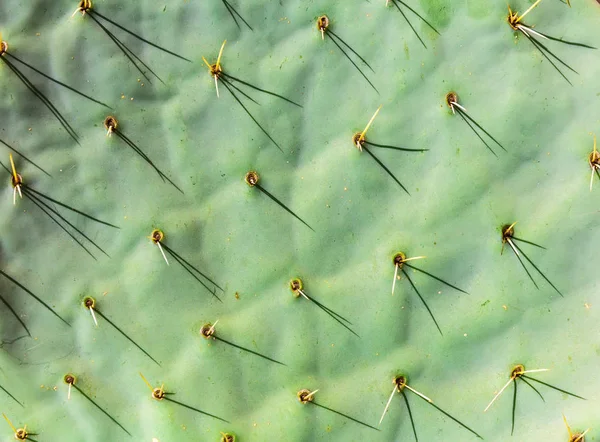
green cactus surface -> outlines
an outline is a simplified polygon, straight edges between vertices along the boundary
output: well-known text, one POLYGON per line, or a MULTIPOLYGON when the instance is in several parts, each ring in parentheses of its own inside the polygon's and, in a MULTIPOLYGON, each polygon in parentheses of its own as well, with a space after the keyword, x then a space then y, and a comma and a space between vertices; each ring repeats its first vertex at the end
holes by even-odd
POLYGON ((0 386, 1 440, 70 441, 292 441, 475 441, 579 442, 600 440, 600 341, 600 302, 596 255, 599 244, 600 156, 595 149, 595 133, 599 135, 600 5, 596 0, 510 0, 416 0, 333 1, 197 0, 173 2, 136 1, 2 0, 0 12, 0 161, 4 167, 0 202, 0 386))

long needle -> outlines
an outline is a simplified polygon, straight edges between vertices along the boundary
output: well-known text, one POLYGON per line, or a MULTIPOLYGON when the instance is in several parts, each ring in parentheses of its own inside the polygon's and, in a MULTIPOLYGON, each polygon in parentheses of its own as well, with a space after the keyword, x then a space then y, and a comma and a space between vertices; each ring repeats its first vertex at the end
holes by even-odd
MULTIPOLYGON (((392 288, 392 296, 394 295, 395 287, 396 282, 400 263, 395 263, 395 270, 393 283, 392 288)), ((402 263, 409 261, 415 260, 422 259, 426 258, 426 256, 420 256, 416 257, 406 258, 402 259, 402 263)))
POLYGON ((514 374, 494 397, 492 400, 485 409, 484 412, 486 412, 496 400, 510 384, 515 379, 514 374))
POLYGON ((15 184, 16 184, 14 189, 13 190, 13 205, 16 205, 16 197, 17 191, 22 200, 22 198, 21 185, 16 183, 19 183, 18 175, 15 167, 13 157, 11 152, 9 155, 12 171, 13 177, 15 184))
POLYGON ((311 392, 305 396, 305 400, 309 400, 320 390, 318 389, 311 392))
POLYGON ((357 147, 362 150, 360 144, 364 141, 366 133, 372 124, 374 120, 378 114, 382 106, 381 104, 371 118, 364 130, 360 133, 360 135, 357 139, 357 147))
POLYGON ((13 430, 16 435, 17 431, 17 430, 8 418, 3 412, 2 414, 4 418, 7 422, 9 425, 13 430))
POLYGON ((216 320, 214 324, 209 328, 208 333, 208 334, 212 335, 214 332, 216 326, 219 321, 220 320, 216 320))
POLYGON ((161 242, 156 242, 157 245, 164 259, 167 264, 168 266, 169 264, 169 263, 162 247, 160 243, 161 242))
POLYGON ((96 327, 98 326, 98 323, 95 315, 93 306, 90 306, 89 309, 93 319, 96 327))
POLYGON ((379 423, 380 425, 382 421, 390 406, 392 400, 396 391, 397 386, 394 386, 394 388, 389 398, 385 407, 382 415, 380 419, 379 423))
POLYGON ((411 391, 416 394, 430 403, 433 403, 433 401, 422 393, 420 393, 406 384, 405 383, 405 387, 411 391))
POLYGON ((143 380, 148 387, 153 393, 154 389, 152 386, 140 371, 139 373, 140 375, 143 380))
POLYGON ((221 59, 225 44, 226 44, 227 40, 224 40, 224 41, 220 49, 218 57, 216 64, 216 68, 219 69, 220 67, 220 63, 221 59))
POLYGON ((594 141, 593 152, 591 156, 592 160, 591 162, 590 160, 591 172, 590 187, 590 191, 592 191, 594 173, 598 171, 599 165, 595 163, 598 159, 598 155, 596 141, 596 136, 594 133, 594 141))
POLYGON ((394 292, 397 278, 399 266, 398 262, 397 264, 396 262, 395 267, 394 276, 392 288, 392 297, 394 294, 394 292))
POLYGON ((517 18, 517 22, 519 22, 532 10, 543 0, 537 0, 534 4, 529 7, 522 15, 517 18))

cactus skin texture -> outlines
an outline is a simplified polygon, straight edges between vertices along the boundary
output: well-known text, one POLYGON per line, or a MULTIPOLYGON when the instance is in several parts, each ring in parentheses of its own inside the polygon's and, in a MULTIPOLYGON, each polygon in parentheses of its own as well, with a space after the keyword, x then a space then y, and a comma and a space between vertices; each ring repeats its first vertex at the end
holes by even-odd
MULTIPOLYGON (((594 133, 600 135, 598 104, 599 51, 550 40, 539 40, 578 73, 553 60, 572 84, 567 83, 522 32, 510 28, 506 2, 433 0, 380 1, 221 0, 174 2, 96 0, 91 13, 73 15, 77 1, 3 0, 0 5, 0 30, 10 53, 48 75, 110 106, 109 110, 15 63, 75 129, 79 144, 5 63, 0 63, 0 138, 35 164, 0 144, 0 160, 7 168, 0 203, 0 269, 14 281, 0 275, 0 293, 18 317, 0 303, 0 410, 37 441, 220 441, 230 434, 237 441, 368 441, 415 440, 405 401, 396 393, 381 424, 377 425, 398 374, 407 375, 409 385, 489 441, 569 441, 563 413, 574 435, 591 427, 584 440, 598 440, 600 297, 597 273, 599 181, 589 190, 594 133), (25 196, 13 204, 9 152, 24 184, 120 229, 113 229, 48 202, 109 255, 94 249, 94 260, 25 196), (529 369, 550 369, 530 376, 586 398, 582 400, 535 383, 545 400, 519 381, 512 440, 512 385, 483 413, 518 363, 529 369), (521 256, 537 288, 505 240, 501 230, 516 221, 513 235, 547 248, 516 242, 560 294, 521 256), (224 73, 294 101, 299 107, 274 96, 220 76, 218 99, 215 82, 202 58, 214 65, 226 39, 219 65, 224 73), (151 82, 140 73, 93 17, 150 67, 160 80, 136 61, 151 82), (190 60, 183 60, 147 44, 95 15, 94 10, 146 39, 190 60), (310 226, 314 232, 244 178, 249 170, 260 174, 260 186, 310 226), (400 250, 407 257, 427 256, 401 266, 392 297, 393 257, 400 250), (450 91, 487 134, 446 105, 450 91), (162 242, 190 265, 165 252, 168 265, 150 234, 156 228, 165 233, 162 242), (379 92, 375 91, 333 42, 331 30, 357 53, 338 43, 379 92), (352 143, 381 104, 361 151, 352 143), (119 121, 110 138, 103 123, 109 114, 119 121), (305 405, 296 396, 302 389, 319 390, 305 405), (331 20, 323 37, 315 23, 323 13, 331 20), (370 146, 368 142, 424 151, 409 152, 370 146), (293 278, 300 278, 305 296, 289 289, 293 278), (44 301, 68 325, 28 294, 23 287, 44 301), (466 294, 407 266, 423 269, 466 294), (214 325, 213 335, 199 334, 204 324, 214 325), (411 29, 397 7, 404 11, 426 48, 411 29), (94 298, 95 324, 85 297, 94 298), (76 377, 73 386, 63 381, 67 373, 76 377), (406 193, 381 165, 406 187, 406 193), (439 34, 406 7, 420 14, 439 34), (255 120, 231 95, 232 90, 255 120)), ((600 4, 592 0, 543 0, 522 19, 527 26, 556 38, 595 46, 600 43, 600 4)), ((466 441, 478 438, 405 389, 420 441, 466 441)), ((510 0, 510 10, 524 13, 534 2, 530 0, 510 0)), ((0 421, 0 439, 11 440, 14 430, 0 421)))

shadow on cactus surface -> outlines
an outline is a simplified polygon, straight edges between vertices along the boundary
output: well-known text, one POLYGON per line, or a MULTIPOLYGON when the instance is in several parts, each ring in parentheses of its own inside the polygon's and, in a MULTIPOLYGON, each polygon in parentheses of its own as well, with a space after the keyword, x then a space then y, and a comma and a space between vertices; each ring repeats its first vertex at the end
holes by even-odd
POLYGON ((90 14, 72 16, 80 1, 3 0, 0 4, 0 31, 9 48, 1 57, 18 68, 28 81, 0 62, 0 160, 6 169, 0 205, 0 413, 0 439, 48 441, 415 441, 522 441, 599 441, 600 303, 596 256, 600 240, 600 186, 593 184, 599 163, 594 134, 600 135, 599 97, 600 51, 561 42, 598 47, 600 6, 596 0, 512 0, 507 2, 434 0, 308 1, 219 0, 172 2, 96 0, 90 14), (248 186, 243 180, 249 170, 259 172, 261 189, 248 186), (106 115, 116 115, 121 124, 109 141, 106 115), (398 370, 408 376, 386 407, 398 370), (516 366, 549 370, 525 376, 511 374, 516 366), (400 250, 420 262, 390 262, 400 250), (291 278, 304 282, 303 295, 290 289, 291 278), (322 33, 316 22, 325 15, 329 23, 322 33), (166 236, 147 238, 157 228, 166 236), (214 64, 225 39, 222 59, 214 64), (382 111, 364 128, 377 108, 382 111))

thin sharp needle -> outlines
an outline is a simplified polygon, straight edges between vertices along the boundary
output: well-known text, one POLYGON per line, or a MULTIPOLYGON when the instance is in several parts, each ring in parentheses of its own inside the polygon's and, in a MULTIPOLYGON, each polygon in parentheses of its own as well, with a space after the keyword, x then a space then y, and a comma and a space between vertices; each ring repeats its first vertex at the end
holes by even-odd
POLYGON ((433 401, 429 398, 423 394, 417 391, 409 386, 405 384, 405 387, 411 391, 412 392, 416 394, 430 403, 433 403, 433 401))
POLYGON ((216 88, 216 93, 218 98, 220 98, 218 84, 218 79, 217 75, 214 75, 214 79, 216 88))
POLYGON ((16 429, 8 418, 3 412, 2 414, 4 418, 7 422, 9 425, 13 430, 15 434, 17 433, 17 429, 16 429))
POLYGON ((398 270, 399 266, 397 262, 395 265, 395 269, 393 282, 392 289, 392 297, 394 294, 395 288, 398 272, 398 270))
POLYGON ((394 386, 394 388, 389 398, 385 407, 382 415, 380 419, 379 424, 380 425, 382 421, 390 406, 392 400, 396 391, 396 386, 394 386))
POLYGON ((584 437, 590 430, 589 428, 588 428, 573 441, 574 442, 582 442, 584 437))
MULTIPOLYGON (((452 105, 457 107, 465 112, 467 111, 466 108, 465 108, 459 104, 455 102, 451 102, 452 105)), ((453 111, 454 113, 454 108, 453 111)))
POLYGON ((519 256, 520 255, 518 251, 514 245, 511 239, 509 238, 507 238, 507 241, 517 256, 519 256))
POLYGON ((492 400, 485 409, 484 412, 486 412, 496 400, 504 391, 510 384, 514 379, 514 378, 512 375, 511 377, 498 393, 496 394, 492 400))
POLYGON ((362 131, 360 135, 359 140, 364 140, 366 134, 368 130, 372 124, 374 120, 378 114, 382 106, 381 104, 371 118, 364 130, 362 131))
POLYGON ((571 439, 573 435, 573 434, 570 427, 564 414, 563 415, 563 419, 566 426, 569 434, 569 438, 571 439))
POLYGON ((202 56, 202 60, 204 61, 207 66, 207 67, 211 68, 211 67, 210 63, 206 60, 206 58, 202 56))
POLYGON ((225 44, 226 44, 227 40, 224 40, 224 41, 220 49, 218 57, 216 64, 217 69, 221 68, 220 67, 220 63, 221 59, 225 44))
POLYGON ((424 259, 427 257, 425 256, 417 256, 419 257, 414 257, 403 259, 402 262, 406 262, 415 260, 424 259))
POLYGON ((547 40, 548 40, 548 37, 537 32, 531 28, 520 24, 516 26, 522 31, 525 32, 529 32, 547 40))
POLYGON ((520 374, 532 373, 539 372, 543 372, 550 371, 550 369, 535 369, 533 370, 526 370, 521 372, 520 374))
POLYGON ((94 311, 95 310, 91 307, 89 307, 90 312, 94 321, 96 328, 98 325, 98 324, 94 311))
POLYGON ((167 264, 168 266, 169 264, 169 263, 162 247, 160 243, 161 242, 158 242, 156 243, 164 259, 167 264))
POLYGON ((306 294, 301 290, 299 288, 298 292, 306 299, 310 301, 310 300, 306 294))
POLYGON ((214 324, 210 327, 209 332, 211 334, 213 334, 216 326, 219 321, 220 320, 216 320, 214 324))
POLYGON ((71 397, 71 393, 72 385, 73 384, 69 383, 68 388, 68 393, 67 398, 69 401, 71 397))
POLYGON ((18 174, 17 174, 13 158, 12 153, 10 153, 9 156, 10 161, 13 175, 15 181, 18 181, 18 174))
POLYGON ((140 375, 144 382, 152 392, 154 391, 153 387, 151 385, 141 372, 139 372, 140 375))
POLYGON ((527 9, 522 15, 517 18, 517 22, 519 22, 532 10, 541 2, 541 0, 537 0, 534 4, 527 9))
MULTIPOLYGON (((590 192, 592 189, 594 172, 597 171, 598 167, 596 164, 591 163, 591 168, 592 170, 590 182, 590 192)), ((597 156, 597 149, 596 136, 594 133, 594 141, 592 158, 596 158, 597 156)))
POLYGON ((307 400, 309 400, 320 390, 318 389, 314 391, 309 393, 309 394, 305 396, 306 401, 307 400))

